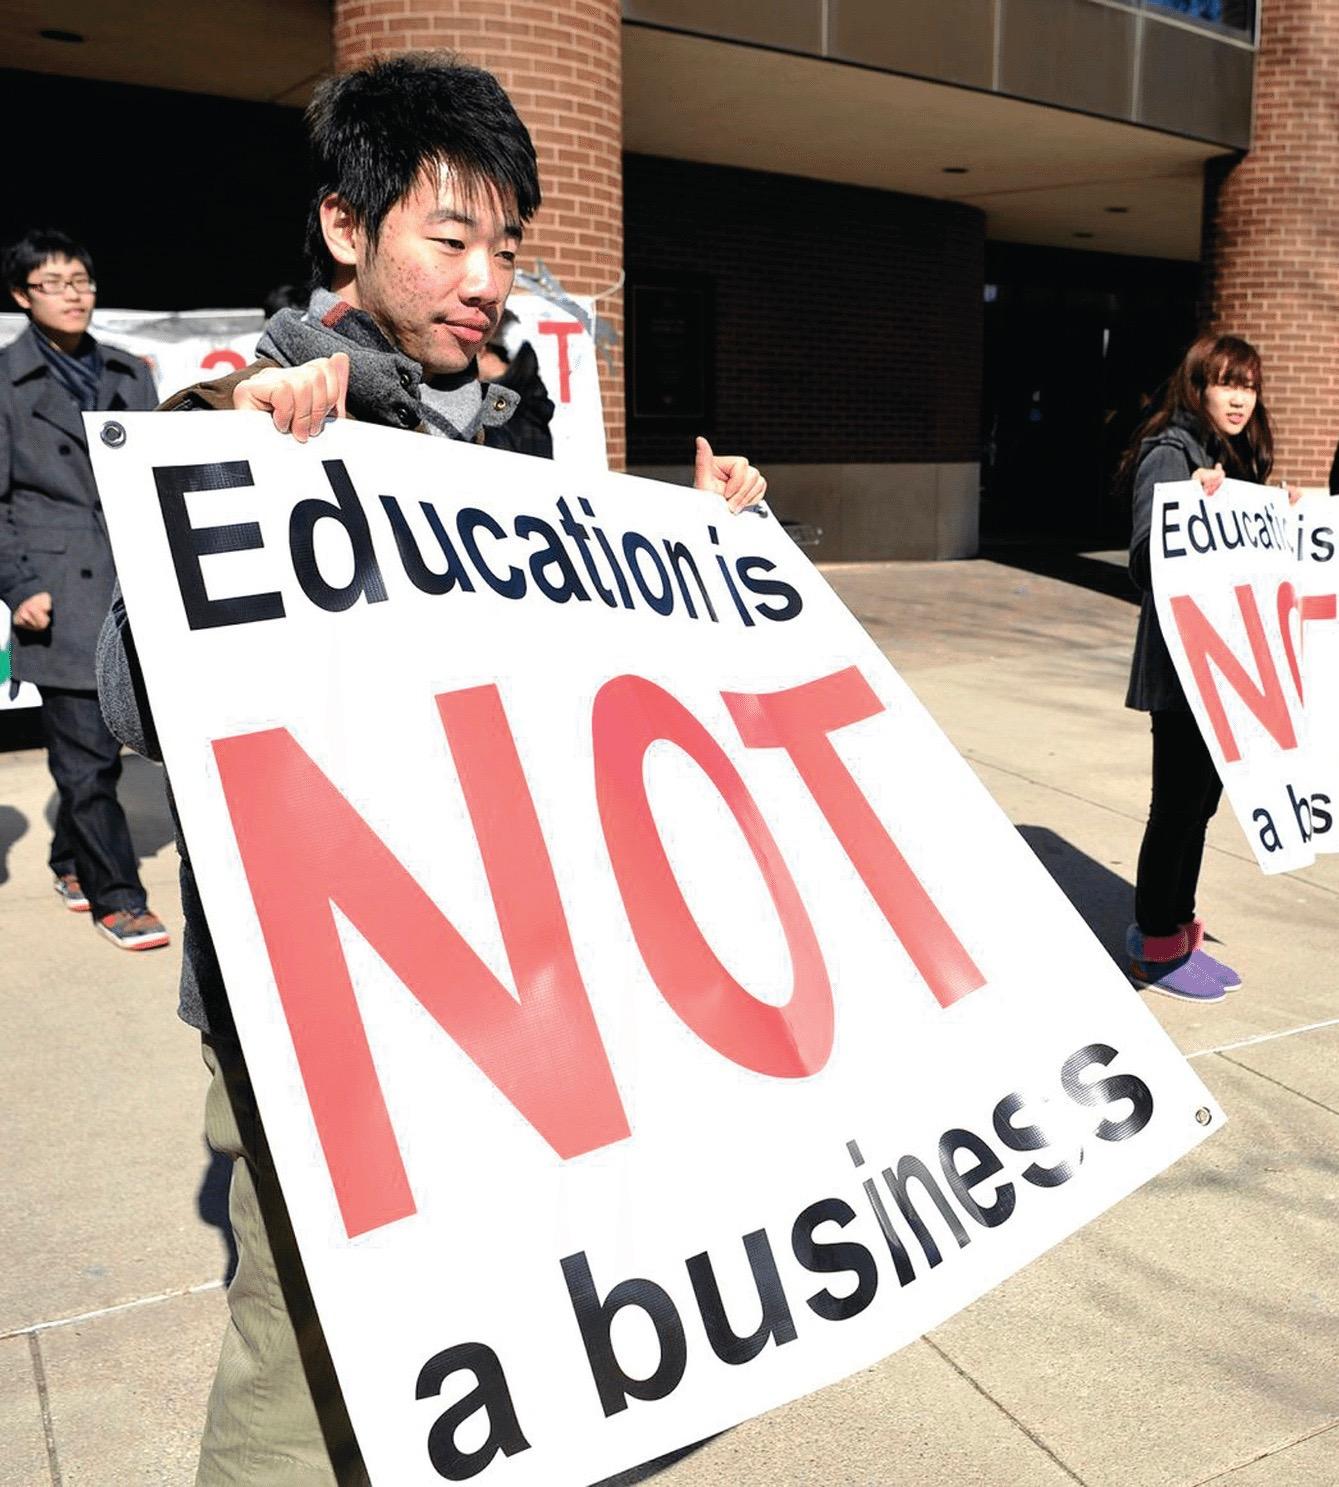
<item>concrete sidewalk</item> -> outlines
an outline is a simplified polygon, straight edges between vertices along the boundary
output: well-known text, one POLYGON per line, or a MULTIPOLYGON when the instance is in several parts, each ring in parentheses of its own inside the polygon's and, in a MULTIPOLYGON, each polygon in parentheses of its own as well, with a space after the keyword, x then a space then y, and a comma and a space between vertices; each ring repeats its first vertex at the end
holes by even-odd
MULTIPOLYGON (((1339 979, 1334 956, 1339 859, 1287 878, 1265 878, 1226 811, 1211 829, 1201 896, 1247 986, 1211 1008, 1150 996, 1149 1003, 1231 1116, 1228 1128, 1154 1182, 931 1335, 873 1369, 689 1451, 653 1477, 663 1487, 1039 1487, 1078 1482, 1093 1487, 1333 1487, 1339 1476, 1339 979)), ((0 752, 0 1120, 0 1487, 187 1487, 222 1321, 226 1248, 222 1174, 210 1165, 200 1132, 204 1077, 195 1036, 175 1020, 177 953, 120 954, 57 903, 44 865, 53 795, 40 752, 0 752)), ((1121 709, 1135 610, 1120 598, 989 562, 839 568, 828 576, 915 689, 1101 938, 1114 951, 1125 926, 1148 786, 1147 719, 1121 709)), ((158 771, 128 759, 125 794, 155 909, 178 931, 174 849, 158 771)))

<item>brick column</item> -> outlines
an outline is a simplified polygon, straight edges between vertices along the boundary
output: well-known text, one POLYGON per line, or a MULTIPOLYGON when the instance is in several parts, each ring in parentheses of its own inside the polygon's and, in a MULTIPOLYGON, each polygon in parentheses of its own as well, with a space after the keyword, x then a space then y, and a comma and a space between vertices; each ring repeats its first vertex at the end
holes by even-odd
MULTIPOLYGON (((505 87, 536 142, 544 203, 527 232, 520 265, 530 271, 541 258, 571 294, 601 294, 617 282, 622 266, 622 142, 620 2, 611 0, 333 0, 334 66, 345 70, 378 53, 446 47, 496 74, 505 87)), ((600 377, 611 468, 625 466, 625 414, 622 351, 622 291, 601 297, 596 310, 619 334, 612 376, 601 359, 600 377)))
POLYGON ((1333 101, 1339 94, 1339 5, 1333 0, 1261 0, 1261 37, 1255 79, 1255 119, 1251 151, 1231 169, 1210 171, 1206 218, 1205 295, 1214 330, 1242 334, 1260 349, 1264 365, 1266 395, 1276 434, 1276 472, 1305 485, 1324 485, 1339 434, 1339 194, 1336 190, 1336 164, 1339 160, 1339 116, 1333 101))

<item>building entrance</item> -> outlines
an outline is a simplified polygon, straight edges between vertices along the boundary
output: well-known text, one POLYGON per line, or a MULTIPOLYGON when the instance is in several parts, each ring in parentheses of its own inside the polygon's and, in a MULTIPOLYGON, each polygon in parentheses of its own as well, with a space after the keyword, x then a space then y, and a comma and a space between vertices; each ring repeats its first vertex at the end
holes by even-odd
POLYGON ((1031 541, 1093 547, 1117 547, 1128 541, 1129 515, 1126 501, 1112 492, 1112 475, 1127 441, 1194 335, 1198 264, 989 243, 987 252, 983 391, 981 532, 984 541, 1031 541))

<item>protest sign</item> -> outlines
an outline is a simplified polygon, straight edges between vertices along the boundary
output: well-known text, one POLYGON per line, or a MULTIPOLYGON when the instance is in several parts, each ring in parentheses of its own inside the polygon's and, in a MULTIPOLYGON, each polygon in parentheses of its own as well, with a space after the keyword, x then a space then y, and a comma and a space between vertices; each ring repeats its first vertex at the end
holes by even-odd
POLYGON ((1209 498, 1194 480, 1157 486, 1150 539, 1152 581, 1159 623, 1185 694, 1224 784, 1225 792, 1261 867, 1269 874, 1306 867, 1320 854, 1339 850, 1333 815, 1339 798, 1339 637, 1334 503, 1329 495, 1311 492, 1291 507, 1284 491, 1228 480, 1209 498))
POLYGON ((1164 1168, 1222 1123, 1215 1103, 978 781, 850 614, 768 514, 729 515, 719 497, 346 422, 301 447, 252 414, 87 417, 130 619, 172 785, 307 1272, 371 1477, 381 1487, 453 1481, 580 1487, 850 1374, 916 1338, 1164 1168))

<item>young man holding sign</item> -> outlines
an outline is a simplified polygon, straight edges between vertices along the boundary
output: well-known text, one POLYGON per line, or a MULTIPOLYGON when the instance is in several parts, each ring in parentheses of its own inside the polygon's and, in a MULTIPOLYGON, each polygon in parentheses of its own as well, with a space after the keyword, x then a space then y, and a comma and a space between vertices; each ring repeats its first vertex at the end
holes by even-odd
MULTIPOLYGON (((441 54, 412 54, 374 63, 321 85, 308 114, 319 177, 309 223, 309 250, 321 282, 306 312, 283 310, 270 322, 255 364, 229 377, 181 392, 167 408, 260 410, 301 443, 317 436, 332 414, 474 443, 509 417, 517 395, 480 382, 475 359, 498 327, 513 280, 523 229, 541 202, 534 149, 527 131, 495 77, 441 54)), ((230 1207, 240 1258, 229 1292, 230 1322, 210 1402, 198 1483, 306 1484, 365 1481, 365 1474, 326 1351, 263 1132, 185 847, 181 875, 186 928, 180 1015, 202 1032, 213 1077, 205 1116, 210 1144, 235 1162, 230 1207)), ((117 602, 101 639, 100 672, 104 706, 117 734, 141 752, 158 755, 123 607, 117 602)), ((761 500, 766 482, 743 457, 719 458, 699 439, 694 485, 720 494, 734 512, 761 500)))

